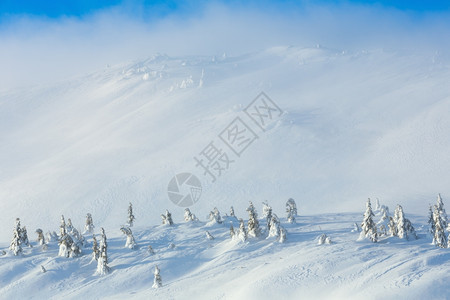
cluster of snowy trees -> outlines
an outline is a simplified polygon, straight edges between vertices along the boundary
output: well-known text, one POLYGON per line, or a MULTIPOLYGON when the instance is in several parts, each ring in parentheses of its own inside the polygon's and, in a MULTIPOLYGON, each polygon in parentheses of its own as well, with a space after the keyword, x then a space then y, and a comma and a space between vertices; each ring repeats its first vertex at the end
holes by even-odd
MULTIPOLYGON (((376 243, 380 237, 384 237, 395 236, 399 238, 409 240, 418 238, 414 228, 410 220, 406 218, 403 209, 401 205, 397 205, 393 216, 389 216, 389 210, 387 206, 380 206, 378 199, 377 199, 375 211, 381 216, 380 220, 376 223, 374 221, 375 214, 372 209, 370 200, 369 198, 366 204, 366 209, 360 230, 355 222, 355 229, 352 231, 360 231, 360 239, 367 238, 376 243)), ((428 222, 429 226, 429 232, 432 238, 432 243, 438 247, 443 248, 450 248, 450 227, 441 196, 439 193, 437 200, 437 203, 433 206, 430 205, 428 222)))

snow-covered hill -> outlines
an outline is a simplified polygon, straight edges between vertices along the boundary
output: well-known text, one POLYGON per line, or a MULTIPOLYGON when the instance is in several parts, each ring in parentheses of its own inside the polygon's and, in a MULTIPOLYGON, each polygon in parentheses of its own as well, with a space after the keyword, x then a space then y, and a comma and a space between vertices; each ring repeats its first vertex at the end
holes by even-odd
POLYGON ((3 256, 2 297, 23 292, 13 286, 22 282, 32 289, 44 284, 42 295, 88 296, 97 283, 111 294, 122 293, 118 297, 132 296, 149 297, 154 293, 178 299, 185 290, 192 295, 219 283, 205 298, 235 298, 254 293, 271 294, 283 289, 286 296, 294 297, 294 291, 325 297, 324 282, 337 288, 342 286, 342 298, 350 292, 349 287, 355 285, 355 292, 365 284, 371 286, 363 292, 383 293, 380 288, 404 294, 408 282, 413 286, 412 297, 430 291, 431 283, 448 264, 447 252, 434 249, 425 238, 409 243, 389 240, 379 245, 367 245, 355 242, 348 229, 353 222, 359 221, 366 197, 375 196, 391 207, 398 203, 408 212, 424 217, 437 192, 450 195, 447 177, 450 167, 449 150, 450 72, 448 61, 438 55, 431 56, 376 50, 355 52, 329 49, 318 46, 313 48, 279 47, 236 57, 224 55, 213 57, 202 56, 174 57, 155 55, 146 60, 108 67, 101 71, 50 85, 10 90, 3 88, 0 94, 0 247, 8 247, 15 218, 19 217, 32 236, 34 229, 57 230, 61 213, 70 218, 76 226, 82 226, 86 213, 91 212, 97 226, 111 232, 112 264, 116 271, 106 278, 92 277, 93 267, 88 264, 90 257, 70 260, 55 257, 55 246, 43 254, 36 247, 23 259, 3 256), (171 211, 177 223, 181 223, 183 210, 168 200, 167 186, 171 178, 181 172, 192 172, 202 181, 202 198, 190 208, 203 220, 213 206, 226 211, 232 204, 242 215, 250 200, 257 204, 267 199, 276 212, 282 212, 287 198, 295 197, 301 215, 305 216, 298 227, 288 228, 291 238, 286 246, 260 241, 244 245, 233 245, 226 241, 227 230, 212 228, 212 234, 219 237, 210 249, 204 238, 204 223, 197 226, 179 225, 170 229, 155 227, 166 207, 171 211), (168 289, 159 291, 149 290, 155 258, 145 257, 144 248, 132 253, 121 248, 122 238, 118 230, 126 220, 126 211, 129 201, 134 205, 140 245, 159 243, 158 262, 168 289), (242 112, 263 90, 284 112, 263 132, 242 112), (236 156, 221 142, 219 135, 238 116, 259 136, 240 156, 236 156), (213 182, 193 160, 212 141, 226 151, 234 162, 213 182), (319 227, 329 231, 336 244, 318 249, 313 240, 318 234, 319 227), (180 246, 171 252, 162 251, 171 240, 180 246), (40 274, 36 266, 44 263, 52 272, 40 274), (401 264, 384 275, 386 268, 401 264), (336 214, 348 210, 359 214, 336 214), (181 253, 186 253, 190 259, 182 259, 181 253), (42 276, 51 277, 42 283, 42 276), (409 261, 410 254, 418 256, 409 261), (246 256, 253 257, 247 264, 246 256))
MULTIPOLYGON (((101 299, 272 299, 276 297, 283 299, 422 299, 426 297, 433 299, 448 299, 449 290, 448 286, 450 261, 449 249, 439 249, 432 245, 426 233, 425 217, 411 218, 419 232, 419 240, 408 241, 393 237, 385 239, 376 244, 366 241, 356 241, 360 233, 351 232, 354 221, 361 220, 361 214, 343 213, 299 217, 296 224, 290 224, 283 218, 282 223, 288 231, 288 242, 281 244, 273 240, 251 238, 245 243, 229 238, 229 224, 187 223, 181 222, 173 226, 161 225, 141 226, 133 229, 138 246, 136 250, 125 249, 125 236, 121 235, 118 227, 108 229, 109 257, 112 273, 102 276, 95 276, 96 264, 92 259, 90 247, 84 250, 87 254, 79 258, 69 258, 57 257, 58 247, 56 242, 50 243, 47 252, 35 243, 33 248, 26 248, 23 257, 8 256, 0 258, 2 262, 0 269, 0 297, 6 299, 32 298, 37 299, 101 299), (163 288, 153 290, 153 269, 156 264, 161 270, 163 288), (318 237, 324 232, 331 238, 332 244, 318 245, 318 237), (214 240, 206 239, 206 229, 214 236, 214 240), (147 250, 150 244, 156 253, 151 255, 147 250), (168 246, 172 243, 176 246, 172 249, 168 246), (44 274, 41 265, 47 270, 44 274)), ((238 217, 245 217, 245 212, 236 212, 238 217)), ((238 228, 238 222, 234 220, 234 227, 238 228)), ((266 226, 265 221, 261 220, 261 226, 266 226)))

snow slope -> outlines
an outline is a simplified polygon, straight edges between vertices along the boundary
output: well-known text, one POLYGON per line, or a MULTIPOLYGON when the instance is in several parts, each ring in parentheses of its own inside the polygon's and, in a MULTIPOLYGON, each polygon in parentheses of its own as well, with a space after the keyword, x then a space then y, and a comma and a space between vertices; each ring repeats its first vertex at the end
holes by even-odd
MULTIPOLYGON (((78 268, 88 264, 90 257, 70 261, 54 257, 55 249, 40 255, 34 248, 29 259, 0 258, 9 262, 4 265, 1 295, 22 292, 14 288, 21 270, 28 270, 24 279, 30 288, 35 288, 40 277, 36 265, 45 263, 52 271, 42 275, 52 277, 40 284, 49 284, 41 290, 57 297, 64 292, 75 297, 88 294, 98 282, 108 287, 109 292, 131 294, 135 288, 140 298, 158 292, 176 299, 187 284, 195 294, 195 282, 205 282, 205 286, 220 282, 220 291, 210 297, 234 298, 250 293, 250 288, 256 286, 272 289, 273 294, 280 289, 274 287, 292 287, 292 291, 322 295, 324 277, 338 288, 341 280, 356 284, 356 290, 379 275, 383 283, 371 283, 369 290, 383 294, 378 288, 387 286, 396 292, 395 286, 407 287, 410 280, 416 288, 411 293, 430 292, 430 283, 448 260, 445 252, 433 249, 425 238, 410 244, 397 256, 394 253, 404 245, 393 241, 386 245, 364 246, 346 234, 349 224, 360 220, 353 214, 322 215, 323 213, 363 212, 365 198, 378 197, 391 208, 399 202, 407 213, 425 216, 436 194, 450 195, 447 177, 450 162, 448 155, 450 123, 447 112, 450 111, 449 62, 440 56, 377 50, 353 52, 323 48, 279 47, 231 58, 227 56, 207 57, 208 56, 170 57, 160 54, 141 61, 108 67, 99 72, 46 86, 9 90, 5 86, 0 89, 0 247, 8 247, 15 218, 20 217, 32 237, 35 228, 57 230, 61 213, 71 218, 76 226, 83 224, 85 213, 90 212, 98 229, 101 226, 112 233, 112 247, 118 251, 112 262, 117 271, 107 279, 91 277, 93 267, 78 268), (294 228, 292 244, 271 246, 263 240, 249 246, 263 253, 246 267, 254 272, 240 271, 235 260, 243 261, 245 255, 256 255, 226 243, 224 233, 217 228, 212 235, 222 235, 210 251, 201 247, 193 252, 192 267, 179 266, 189 263, 174 252, 174 261, 161 253, 163 281, 173 283, 164 292, 148 290, 154 258, 136 258, 120 249, 122 238, 116 231, 125 221, 128 202, 132 201, 140 231, 140 243, 161 242, 160 247, 172 238, 180 244, 185 233, 193 237, 186 241, 189 250, 205 235, 201 226, 192 232, 182 225, 168 231, 153 227, 167 207, 180 224, 183 210, 167 200, 167 185, 172 176, 181 172, 194 172, 202 181, 203 191, 200 199, 191 209, 202 219, 215 206, 224 211, 231 205, 243 213, 250 200, 258 203, 267 198, 277 213, 283 211, 287 198, 294 197, 302 215, 312 215, 301 222, 306 226, 294 228), (212 141, 218 141, 218 135, 263 90, 285 113, 265 132, 253 127, 259 138, 213 183, 196 167, 194 159, 212 141), (318 250, 310 239, 318 234, 316 227, 310 237, 301 235, 310 226, 335 218, 345 228, 331 236, 341 242, 318 250), (318 251, 336 250, 336 262, 316 263, 318 251), (274 271, 260 262, 279 256, 289 261, 274 271), (218 276, 230 267, 235 269, 227 279, 237 280, 222 286, 222 281, 207 281, 218 276), (422 279, 414 281, 411 278, 392 282, 394 274, 423 274, 422 279), (139 269, 135 279, 118 285, 131 272, 127 266, 139 269), (389 266, 404 262, 385 276, 382 273, 389 266), (308 268, 297 253, 313 259, 308 268), (416 260, 408 261, 409 253, 421 254, 416 260), (223 259, 223 264, 214 270, 214 261, 223 259), (251 284, 239 284, 247 279, 251 284), (365 266, 367 271, 355 270, 365 266)), ((349 292, 347 284, 342 290, 343 295, 349 292)))
MULTIPOLYGON (((449 291, 448 287, 450 260, 449 249, 438 249, 431 245, 424 226, 425 218, 416 216, 412 219, 419 231, 419 239, 412 241, 401 240, 394 237, 385 239, 376 244, 366 241, 356 241, 360 233, 352 233, 352 222, 361 220, 363 214, 348 213, 299 217, 296 224, 288 224, 283 217, 282 222, 288 231, 288 240, 284 245, 272 240, 250 238, 246 243, 230 239, 228 222, 212 225, 204 222, 194 223, 178 223, 173 226, 157 225, 135 228, 134 233, 139 247, 136 251, 125 248, 125 236, 120 235, 118 227, 107 231, 109 246, 109 257, 112 273, 105 276, 95 276, 96 262, 91 261, 90 249, 85 249, 86 254, 80 258, 57 258, 57 242, 50 243, 48 251, 44 251, 36 243, 34 248, 26 248, 24 257, 15 257, 9 254, 1 258, 0 277, 1 284, 0 297, 6 299, 30 298, 39 299, 81 298, 98 299, 270 299, 276 297, 283 299, 422 299, 426 297, 433 299, 448 299, 449 291), (164 286, 156 290, 151 288, 153 281, 153 267, 159 265, 164 286), (317 245, 317 238, 324 232, 333 239, 331 245, 317 245), (208 240, 205 235, 206 229, 214 236, 215 240, 208 240), (152 245, 156 254, 150 255, 147 251, 148 245, 152 245), (44 266, 48 272, 42 274, 40 265, 44 266), (175 248, 169 249, 169 243, 175 243, 175 248)), ((238 217, 244 216, 243 212, 236 212, 238 217)), ((266 226, 265 221, 260 220, 261 225, 266 226)), ((235 219, 234 226, 239 224, 235 219)))

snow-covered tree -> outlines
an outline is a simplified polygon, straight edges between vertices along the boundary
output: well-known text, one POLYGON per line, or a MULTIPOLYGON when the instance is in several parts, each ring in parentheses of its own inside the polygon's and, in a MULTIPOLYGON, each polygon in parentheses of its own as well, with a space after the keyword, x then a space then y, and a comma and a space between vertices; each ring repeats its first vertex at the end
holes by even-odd
POLYGON ((270 231, 270 222, 272 218, 272 207, 269 206, 267 202, 263 202, 263 217, 266 221, 267 226, 267 230, 270 231))
POLYGON ((270 228, 269 232, 268 237, 274 237, 278 238, 280 233, 280 223, 278 218, 276 214, 272 214, 272 216, 270 222, 270 228))
POLYGON ((445 229, 448 225, 448 218, 446 212, 444 208, 444 206, 441 195, 439 193, 438 195, 437 202, 437 206, 438 210, 441 220, 442 224, 444 227, 445 229))
POLYGON ((149 245, 147 249, 148 254, 150 255, 154 255, 155 253, 151 245, 149 245))
POLYGON ((275 239, 282 243, 286 240, 286 236, 287 232, 286 231, 281 225, 279 219, 276 214, 273 213, 270 222, 270 228, 268 236, 268 238, 273 237, 277 238, 275 239))
POLYGON ((94 227, 92 215, 89 213, 88 212, 86 216, 85 229, 85 233, 90 233, 91 235, 94 231, 94 227))
POLYGON ((285 228, 281 226, 280 227, 280 235, 278 240, 280 243, 284 243, 286 241, 287 237, 287 232, 285 228))
POLYGON ((136 245, 134 237, 130 228, 125 226, 120 228, 120 229, 127 237, 125 247, 131 249, 135 249, 136 245))
POLYGON ((261 233, 261 229, 259 225, 258 216, 256 210, 253 205, 251 201, 250 200, 249 208, 248 206, 247 211, 249 215, 249 219, 247 224, 248 228, 248 234, 254 237, 259 237, 261 233))
POLYGON ((99 255, 97 267, 96 274, 100 275, 104 275, 109 273, 110 271, 110 267, 106 264, 108 264, 107 247, 107 240, 105 232, 103 228, 101 228, 101 238, 99 250, 99 255))
POLYGON ((378 230, 379 235, 384 236, 382 235, 386 236, 388 233, 389 227, 389 223, 388 208, 385 206, 381 206, 380 208, 380 212, 381 216, 379 221, 377 222, 378 230))
POLYGON ((161 214, 162 222, 162 224, 173 225, 173 221, 171 215, 171 214, 167 209, 165 213, 166 214, 161 214))
POLYGON ((361 230, 357 223, 355 222, 354 222, 352 231, 350 232, 360 232, 361 230))
POLYGON ((242 218, 240 220, 239 218, 240 225, 239 229, 238 236, 242 241, 246 241, 247 239, 247 230, 246 230, 244 222, 242 218))
POLYGON ((360 238, 367 238, 371 240, 373 242, 377 242, 378 240, 377 230, 376 225, 373 220, 374 213, 373 212, 371 206, 370 200, 369 198, 366 204, 366 210, 364 214, 364 218, 362 223, 361 226, 362 230, 360 236, 360 238))
POLYGON ((71 233, 74 227, 73 228, 72 222, 70 218, 68 218, 66 225, 66 232, 71 233))
POLYGON ((209 217, 210 222, 212 222, 220 224, 222 223, 222 219, 219 211, 216 206, 213 210, 213 211, 210 212, 209 217))
POLYGON ((84 246, 85 242, 85 239, 83 235, 74 227, 72 229, 69 233, 73 239, 74 245, 72 245, 72 248, 75 249, 74 252, 77 255, 81 254, 81 250, 84 246))
POLYGON ((318 245, 329 244, 331 244, 331 240, 330 237, 329 237, 324 233, 319 237, 318 241, 318 245))
POLYGON ((45 243, 45 239, 42 229, 38 228, 39 229, 35 229, 37 230, 35 231, 38 236, 37 241, 39 245, 44 245, 45 243))
POLYGON ((26 227, 24 226, 21 230, 21 236, 22 244, 26 245, 27 246, 32 247, 30 243, 29 242, 27 231, 26 227))
POLYGON ((93 237, 93 245, 92 250, 93 260, 94 260, 98 261, 100 254, 100 252, 97 240, 94 234, 93 237))
POLYGON ((233 206, 231 206, 230 209, 230 215, 231 217, 235 217, 235 214, 233 206))
POLYGON ((434 245, 441 248, 446 248, 448 244, 447 238, 445 234, 445 231, 443 218, 440 210, 439 205, 435 205, 434 208, 433 216, 435 227, 435 232, 433 240, 434 245))
POLYGON ((396 209, 397 214, 397 233, 398 237, 402 239, 404 238, 408 240, 408 239, 413 238, 417 238, 414 228, 409 220, 404 217, 404 213, 402 207, 403 206, 398 205, 396 209))
POLYGON ((294 223, 296 222, 295 219, 297 215, 297 208, 294 199, 290 198, 286 203, 286 207, 287 219, 289 223, 294 223))
POLYGON ((154 288, 158 288, 162 287, 162 279, 160 275, 160 270, 156 264, 154 271, 154 283, 152 287, 154 288))
POLYGON ((58 256, 65 257, 69 257, 71 256, 73 240, 69 234, 65 234, 65 235, 61 237, 58 244, 59 244, 59 251, 58 256))
POLYGON ((398 236, 398 231, 397 224, 395 222, 393 217, 389 217, 389 221, 388 226, 390 235, 393 236, 398 236))
POLYGON ((212 240, 214 240, 214 238, 209 231, 206 231, 206 235, 207 239, 212 240))
POLYGON ((230 222, 230 235, 231 239, 233 239, 235 235, 236 234, 234 230, 233 224, 234 223, 230 222))
POLYGON ((66 224, 65 222, 64 215, 61 215, 61 219, 60 232, 60 239, 64 237, 65 236, 67 231, 66 230, 66 224))
POLYGON ((190 213, 192 212, 188 209, 190 208, 185 208, 184 218, 186 222, 194 221, 198 221, 198 218, 194 215, 196 214, 190 213))
POLYGON ((428 231, 431 237, 434 238, 435 232, 435 225, 433 215, 433 209, 431 205, 429 205, 429 209, 428 222, 427 220, 428 226, 428 231))
POLYGON ((15 229, 14 227, 13 233, 13 237, 9 248, 12 253, 16 256, 22 254, 23 250, 21 244, 22 246, 22 234, 21 232, 22 230, 20 226, 20 219, 18 218, 16 218, 15 229))
POLYGON ((132 204, 130 201, 128 209, 128 214, 127 223, 129 227, 132 227, 133 225, 134 219, 135 221, 135 216, 133 215, 133 211, 132 204))

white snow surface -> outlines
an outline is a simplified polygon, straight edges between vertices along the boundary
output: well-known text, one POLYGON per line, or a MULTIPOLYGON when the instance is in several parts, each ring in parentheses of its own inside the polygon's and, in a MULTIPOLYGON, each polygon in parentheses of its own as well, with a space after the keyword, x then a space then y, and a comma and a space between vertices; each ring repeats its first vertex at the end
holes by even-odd
POLYGON ((448 182, 450 138, 450 75, 449 62, 439 56, 382 50, 346 51, 324 48, 277 47, 236 57, 218 56, 170 57, 158 54, 145 60, 109 67, 98 72, 49 85, 10 90, 0 87, 0 249, 7 250, 16 216, 27 227, 30 240, 35 238, 34 229, 57 231, 61 213, 82 232, 86 213, 92 213, 97 234, 102 226, 108 235, 111 273, 105 276, 94 276, 96 264, 91 261, 90 248, 85 249, 81 258, 57 258, 57 244, 52 242, 46 252, 35 243, 22 257, 0 256, 0 299, 28 298, 189 299, 292 299, 308 298, 353 299, 424 299, 446 299, 450 293, 449 282, 450 253, 448 249, 436 249, 427 235, 425 226, 429 203, 433 203, 439 191, 445 200, 450 194, 448 182), (218 142, 218 134, 237 116, 244 117, 242 111, 263 90, 285 113, 265 132, 259 131, 248 121, 259 137, 213 184, 195 164, 194 158, 212 141, 218 142), (251 200, 261 215, 261 201, 267 200, 279 217, 284 216, 284 205, 290 197, 295 198, 300 216, 295 225, 280 219, 289 233, 286 245, 263 239, 251 239, 246 243, 230 242, 228 224, 209 226, 205 217, 216 206, 223 215, 234 205, 237 216, 247 219, 246 207, 251 200), (411 242, 389 237, 376 244, 356 240, 360 234, 351 232, 354 222, 361 223, 367 197, 377 197, 392 210, 400 203, 419 233, 419 239, 411 242), (171 203, 167 196, 167 183, 179 172, 193 172, 202 182, 203 189, 201 199, 190 208, 202 222, 185 224, 183 220, 184 209, 171 203), (139 247, 135 250, 124 248, 125 236, 118 230, 126 221, 128 202, 133 202, 133 212, 136 217, 133 233, 139 247), (161 269, 163 288, 152 290, 154 265, 161 269), (176 223, 173 227, 157 225, 167 207, 176 223), (318 246, 316 238, 324 233, 331 237, 333 244, 318 246), (152 256, 147 254, 148 244, 157 252, 152 256), (206 229, 214 236, 214 240, 206 240, 206 229), (48 271, 42 274, 41 265, 48 271))

